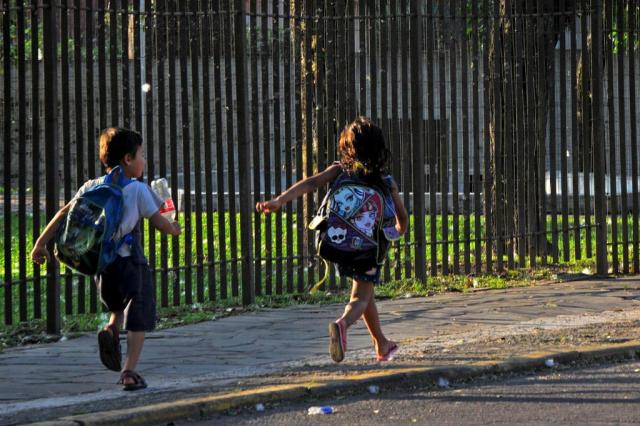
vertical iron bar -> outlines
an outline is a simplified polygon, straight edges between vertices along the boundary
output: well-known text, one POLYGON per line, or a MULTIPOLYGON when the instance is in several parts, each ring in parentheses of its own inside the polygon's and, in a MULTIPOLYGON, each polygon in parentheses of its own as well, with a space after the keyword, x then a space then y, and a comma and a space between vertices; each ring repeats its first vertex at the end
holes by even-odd
MULTIPOLYGON (((271 175, 272 170, 277 171, 271 164, 271 137, 270 114, 271 97, 269 87, 271 67, 269 67, 270 51, 269 36, 268 27, 269 23, 268 12, 268 1, 262 1, 262 11, 263 15, 261 24, 262 34, 262 47, 263 45, 261 60, 262 82, 262 133, 264 164, 264 184, 265 200, 271 199, 272 176, 271 175)), ((267 215, 265 218, 265 247, 266 251, 265 286, 265 290, 266 294, 272 294, 273 274, 273 254, 272 231, 273 215, 267 215)), ((255 277, 256 289, 256 295, 261 287, 261 280, 255 277)), ((262 264, 255 258, 255 265, 262 264)), ((257 47, 253 45, 253 50, 257 47)), ((254 170, 259 169, 254 166, 254 170)), ((277 65, 274 61, 273 66, 277 65)))
MULTIPOLYGON (((303 166, 303 157, 302 152, 303 148, 302 131, 302 107, 301 103, 302 93, 302 79, 301 72, 302 50, 301 42, 302 38, 301 29, 303 11, 300 9, 302 4, 298 1, 295 5, 295 10, 296 20, 294 20, 294 48, 293 52, 294 64, 294 101, 295 131, 296 181, 300 180, 304 177, 303 166)), ((304 245, 304 239, 306 231, 304 228, 304 197, 301 197, 296 200, 296 213, 297 235, 296 253, 299 258, 297 274, 297 291, 302 292, 305 286, 304 277, 304 270, 307 260, 304 245)))
MULTIPOLYGON (((180 206, 178 189, 180 182, 178 175, 178 152, 177 109, 178 100, 176 90, 176 81, 177 81, 175 60, 176 50, 176 41, 179 35, 177 25, 177 0, 167 0, 167 11, 169 12, 167 34, 168 40, 169 72, 168 70, 169 90, 169 132, 170 136, 169 140, 171 160, 170 161, 171 188, 172 198, 180 206)), ((175 236, 172 240, 172 270, 171 274, 173 283, 172 288, 172 302, 174 306, 179 306, 181 293, 180 282, 179 257, 179 238, 175 236)))
MULTIPOLYGON (((273 0, 272 5, 272 54, 271 58, 273 66, 273 100, 274 104, 273 108, 274 148, 274 162, 275 194, 279 194, 282 190, 282 138, 281 133, 282 119, 280 111, 280 103, 282 99, 280 80, 280 49, 282 29, 279 7, 281 3, 279 0, 273 0)), ((275 245, 276 264, 275 289, 276 294, 282 294, 283 286, 282 287, 283 279, 282 258, 283 254, 282 245, 282 240, 278 240, 275 245)), ((283 218, 281 209, 276 214, 276 238, 282 238, 283 232, 282 222, 283 218)))
MULTIPOLYGON (((204 302, 204 272, 203 268, 204 258, 204 247, 202 223, 202 173, 210 173, 209 169, 203 167, 201 124, 202 116, 200 86, 200 67, 199 63, 200 55, 200 30, 203 11, 198 5, 199 15, 192 17, 188 23, 190 47, 189 53, 191 60, 191 85, 192 89, 191 102, 191 123, 193 138, 193 151, 192 155, 194 163, 189 169, 194 171, 195 209, 196 281, 196 299, 198 303, 204 302)), ((203 69, 206 57, 202 56, 202 65, 203 69)), ((202 103, 209 101, 202 95, 202 103)), ((189 249, 190 254, 193 249, 189 249)))
MULTIPOLYGON (((58 88, 57 73, 57 38, 58 34, 57 21, 57 15, 58 9, 56 0, 43 0, 43 47, 45 71, 44 76, 45 97, 44 101, 45 125, 45 165, 46 187, 46 215, 47 221, 51 220, 57 212, 59 208, 58 165, 58 123, 57 94, 58 88)), ((59 288, 58 277, 58 267, 56 262, 52 262, 47 265, 47 289, 46 293, 47 301, 47 334, 59 334, 61 325, 59 288)), ((53 253, 53 241, 48 244, 49 251, 53 253)))
POLYGON ((594 0, 592 16, 592 43, 593 49, 591 81, 593 96, 592 134, 594 151, 594 185, 595 189, 596 241, 597 273, 601 276, 608 274, 607 259, 606 206, 604 173, 605 157, 602 128, 603 120, 601 108, 602 104, 602 75, 601 71, 602 61, 602 18, 600 0, 594 0))
MULTIPOLYGON (((215 102, 212 96, 210 85, 210 65, 212 56, 211 47, 211 39, 210 22, 212 10, 210 8, 210 3, 206 2, 201 6, 204 12, 202 28, 200 35, 202 39, 202 47, 200 53, 202 60, 202 73, 203 99, 204 161, 206 204, 206 230, 207 252, 206 260, 207 262, 207 284, 208 300, 212 301, 216 300, 216 292, 214 238, 214 232, 213 183, 213 176, 214 170, 212 150, 212 145, 214 142, 212 138, 211 107, 212 101, 215 102)), ((217 63, 217 58, 213 56, 214 63, 217 63)))
POLYGON ((609 141, 609 157, 610 195, 609 212, 611 219, 612 247, 612 265, 614 274, 619 274, 618 241, 618 220, 617 169, 615 116, 614 97, 614 65, 613 52, 615 48, 615 41, 612 36, 613 26, 613 9, 614 1, 608 0, 605 6, 605 18, 608 25, 608 36, 607 38, 610 42, 605 46, 607 70, 607 103, 609 126, 608 125, 609 141))
MULTIPOLYGON (((19 154, 18 165, 18 199, 19 203, 18 212, 19 255, 20 309, 20 321, 23 322, 28 320, 27 279, 26 212, 26 119, 26 86, 25 37, 24 0, 17 0, 17 19, 16 26, 18 49, 17 61, 18 69, 18 147, 19 154)), ((5 207, 12 204, 11 198, 4 198, 5 207)), ((5 153, 5 161, 11 158, 11 152, 5 153)), ((10 239, 5 239, 5 246, 11 247, 10 239)), ((4 106, 6 110, 12 110, 10 102, 4 106)), ((11 99, 9 92, 5 90, 7 100, 11 99)), ((10 14, 5 14, 5 20, 9 20, 10 14)), ((3 218, 10 221, 10 214, 3 218)), ((5 42, 9 45, 10 39, 6 38, 5 42)), ((11 78, 11 73, 7 73, 6 77, 11 78)))
MULTIPOLYGON (((224 32, 225 38, 225 47, 224 51, 225 59, 225 95, 226 125, 228 182, 229 224, 231 256, 233 260, 232 263, 232 274, 231 278, 232 286, 232 294, 235 298, 239 296, 239 287, 238 260, 239 255, 237 238, 238 234, 236 199, 236 166, 235 153, 236 145, 234 137, 233 102, 233 81, 232 63, 233 59, 232 55, 233 27, 236 16, 232 12, 231 6, 236 0, 231 0, 226 3, 228 8, 225 21, 228 30, 224 32)), ((244 65, 244 59, 236 57, 244 65)), ((238 125, 244 126, 245 123, 238 122, 238 125)), ((240 39, 235 41, 244 41, 244 37, 240 39)))
POLYGON ((573 219, 575 228, 574 233, 574 251, 576 259, 581 259, 581 250, 580 229, 577 227, 580 223, 580 214, 579 173, 579 159, 577 127, 577 25, 577 21, 576 17, 578 13, 576 3, 574 3, 574 8, 572 12, 570 20, 571 42, 571 90, 570 94, 571 104, 571 124, 572 136, 571 134, 572 144, 571 154, 572 162, 572 179, 573 219))
MULTIPOLYGON (((285 34, 283 58, 284 66, 284 76, 283 80, 284 88, 285 131, 284 142, 285 168, 285 187, 290 188, 293 179, 292 172, 292 139, 291 124, 292 126, 291 113, 292 102, 291 95, 291 63, 292 25, 296 24, 291 18, 287 18, 285 22, 285 34)), ((293 210, 292 203, 287 203, 286 208, 286 236, 287 258, 287 293, 293 293, 293 265, 295 258, 293 254, 293 210)), ((289 17, 291 6, 289 0, 283 0, 284 15, 289 17)))
MULTIPOLYGON (((560 126, 560 152, 561 174, 561 190, 562 230, 563 252, 563 260, 568 261, 570 257, 569 215, 569 205, 568 190, 569 186, 568 179, 568 160, 567 131, 567 111, 566 104, 567 94, 566 81, 567 77, 566 62, 566 57, 567 53, 566 46, 566 37, 560 37, 560 56, 559 73, 560 77, 559 92, 560 126)), ((565 0, 560 0, 560 10, 565 11, 565 0)))
POLYGON ((114 0, 109 1, 109 12, 108 17, 110 26, 109 31, 109 51, 110 73, 110 83, 111 95, 109 101, 111 108, 111 115, 108 126, 123 126, 124 124, 119 115, 119 99, 118 66, 117 50, 118 48, 117 38, 118 30, 118 11, 117 9, 118 1, 114 0))
MULTIPOLYGON (((252 133, 252 154, 254 170, 253 176, 254 202, 260 201, 261 195, 261 179, 264 173, 261 167, 261 156, 260 149, 263 144, 264 140, 260 138, 259 118, 258 111, 260 101, 259 96, 259 84, 260 66, 257 55, 259 42, 258 37, 258 21, 257 17, 258 11, 258 2, 251 2, 250 27, 250 67, 251 71, 248 76, 251 81, 251 99, 252 133)), ((254 269, 254 275, 256 282, 256 295, 262 295, 262 214, 254 209, 253 217, 254 231, 254 256, 255 260, 254 269)), ((264 171, 268 167, 265 162, 264 171)))
MULTIPOLYGON (((432 276, 438 275, 438 254, 437 250, 438 246, 437 220, 438 214, 437 210, 438 162, 437 156, 438 144, 435 134, 435 81, 433 64, 434 60, 435 41, 433 12, 434 8, 433 1, 429 0, 427 3, 427 30, 426 69, 427 91, 427 135, 426 139, 428 144, 429 180, 428 186, 429 190, 430 206, 429 212, 430 224, 430 267, 432 276)), ((406 91, 403 87, 403 99, 406 95, 406 91)))
MULTIPOLYGON (((12 73, 11 54, 11 41, 9 12, 3 16, 3 43, 4 75, 4 97, 3 101, 4 115, 4 148, 3 152, 4 162, 4 242, 4 320, 6 325, 13 325, 12 284, 12 248, 10 243, 11 239, 11 190, 12 186, 11 181, 11 161, 12 157, 11 134, 12 109, 11 104, 11 77, 12 73)), ((3 9, 9 10, 9 0, 3 0, 3 9)), ((34 150, 34 157, 38 156, 34 150)))
POLYGON ((472 6, 472 78, 473 84, 472 88, 473 130, 473 175, 474 215, 475 273, 478 274, 482 271, 482 234, 481 217, 482 213, 481 198, 481 177, 480 170, 481 166, 480 155, 480 126, 479 121, 480 117, 479 94, 480 87, 479 74, 479 57, 480 53, 479 26, 479 20, 478 1, 473 1, 472 6))
MULTIPOLYGON (((122 120, 120 120, 127 129, 132 126, 131 116, 131 98, 130 89, 129 66, 129 11, 128 0, 121 0, 121 14, 122 12, 121 25, 121 53, 122 93, 122 120)), ((135 123, 136 130, 141 132, 143 128, 136 126, 140 123, 135 123)), ((135 81, 136 88, 139 85, 139 79, 135 81)), ((138 1, 134 1, 134 4, 139 4, 138 1)))
MULTIPOLYGON (((249 144, 250 136, 250 131, 248 123, 249 113, 249 107, 246 90, 247 61, 245 55, 245 17, 242 0, 235 0, 234 5, 234 42, 236 66, 235 70, 236 76, 237 113, 238 137, 238 164, 249 164, 250 158, 249 144)), ((240 197, 240 218, 242 269, 242 299, 243 305, 249 305, 255 301, 255 287, 252 279, 251 232, 251 213, 253 209, 249 200, 251 189, 250 176, 246 173, 239 173, 240 197)))
MULTIPOLYGON (((190 117, 189 104, 193 104, 198 99, 193 99, 194 93, 189 92, 188 59, 190 54, 189 45, 189 28, 192 24, 185 13, 181 13, 181 18, 178 23, 179 32, 178 36, 179 44, 180 89, 181 117, 181 123, 182 131, 179 133, 182 141, 182 153, 183 197, 182 204, 184 216, 184 260, 185 266, 184 275, 185 279, 184 283, 185 303, 188 305, 192 304, 193 295, 192 282, 192 210, 191 187, 191 128, 194 127, 193 116, 190 117)), ((179 13, 188 11, 188 7, 185 3, 179 13)), ((178 7, 180 10, 180 2, 178 7)))
MULTIPOLYGON (((31 93, 32 147, 32 183, 33 223, 33 232, 32 236, 34 242, 39 237, 41 223, 40 168, 41 162, 40 133, 40 67, 38 55, 39 55, 39 28, 38 21, 40 9, 37 0, 32 0, 31 5, 31 72, 32 82, 31 93)), ((34 318, 38 319, 42 317, 41 267, 34 263, 33 275, 34 273, 34 318)), ((10 155, 5 157, 5 161, 9 161, 10 155)), ((5 174, 11 168, 5 167, 5 174)), ((9 104, 9 98, 5 101, 9 104)), ((4 258, 10 259, 10 255, 4 258)), ((8 138, 10 133, 6 132, 8 138)), ((8 36, 5 40, 9 40, 8 36)), ((5 58, 9 58, 8 54, 5 58)), ((11 123, 8 119, 7 123, 11 123)), ((11 75, 7 73, 4 75, 11 75)))
MULTIPOLYGON (((65 0, 65 4, 60 10, 60 59, 61 85, 62 134, 63 154, 62 175, 63 173, 64 197, 65 204, 71 200, 71 132, 69 100, 69 85, 70 81, 69 74, 69 52, 68 15, 70 0, 65 0)), ((73 312, 73 284, 71 272, 70 268, 65 268, 65 278, 64 295, 65 314, 70 316, 73 312)), ((25 299, 26 297, 26 287, 25 289, 25 299)), ((26 310, 25 312, 25 321, 26 319, 26 310)))
POLYGON ((215 123, 216 133, 215 139, 216 151, 217 193, 218 233, 218 250, 220 261, 220 299, 227 299, 228 287, 228 267, 227 263, 226 226, 225 189, 225 165, 229 163, 225 162, 224 153, 223 126, 222 110, 224 107, 222 101, 222 82, 224 77, 222 71, 221 65, 224 59, 222 50, 224 27, 224 16, 222 12, 222 4, 217 0, 214 3, 215 16, 216 20, 213 27, 214 45, 214 51, 213 55, 215 63, 214 74, 215 123))
MULTIPOLYGON (((589 96, 584 89, 582 90, 582 130, 583 138, 581 146, 585 149, 582 154, 584 197, 585 233, 586 237, 585 246, 587 259, 592 257, 592 247, 591 214, 592 206, 591 199, 590 178, 592 170, 592 164, 591 151, 593 148, 593 141, 591 135, 591 129, 592 111, 589 107, 589 96)), ((583 88, 586 88, 590 86, 591 78, 591 66, 588 45, 586 36, 582 36, 582 75, 583 88)), ((589 17, 587 13, 583 13, 581 21, 581 34, 586 35, 589 17)), ((593 97, 591 101, 593 104, 593 97)))
POLYGON ((484 205, 485 227, 485 239, 486 272, 491 273, 493 268, 492 263, 492 247, 495 231, 493 227, 492 208, 492 192, 491 194, 492 180, 490 163, 491 159, 490 144, 490 108, 489 97, 491 75, 489 69, 489 52, 490 38, 491 34, 489 30, 490 17, 488 0, 484 0, 483 4, 484 12, 484 24, 483 69, 484 121, 484 144, 483 148, 484 158, 483 180, 484 184, 484 205))
POLYGON ((621 185, 620 189, 621 201, 621 212, 622 244, 621 248, 623 261, 622 266, 623 273, 627 274, 629 271, 629 250, 628 219, 629 213, 627 193, 627 148, 626 142, 627 138, 626 134, 627 118, 634 121, 635 117, 627 116, 628 112, 626 105, 625 70, 624 58, 626 53, 625 44, 625 8, 623 2, 617 2, 617 44, 618 66, 618 97, 619 105, 618 112, 619 134, 620 170, 620 177, 621 185))
POLYGON ((463 231, 464 237, 464 274, 471 274, 471 201, 470 197, 471 177, 472 169, 470 157, 469 110, 469 79, 468 75, 469 69, 469 52, 468 39, 466 31, 468 19, 466 4, 463 0, 460 5, 458 20, 459 24, 455 26, 461 29, 455 33, 461 44, 461 80, 462 120, 463 168, 462 166, 464 196, 463 201, 464 227, 463 231))
MULTIPOLYGON (((636 67, 635 63, 636 49, 629 50, 629 74, 630 78, 629 82, 630 104, 630 126, 631 138, 630 142, 631 146, 631 164, 632 186, 632 214, 633 226, 632 230, 633 270, 636 274, 640 272, 640 222, 640 196, 638 188, 638 153, 636 111, 636 86, 635 79, 636 75, 635 71, 636 67)), ((631 26, 629 34, 630 46, 636 46, 637 34, 636 8, 634 3, 629 8, 629 21, 631 26)))
MULTIPOLYGON (((412 82, 411 97, 411 111, 413 142, 412 151, 414 159, 419 159, 420 164, 424 158, 424 141, 422 115, 423 108, 422 89, 422 19, 421 15, 422 9, 418 0, 412 0, 411 7, 412 12, 411 23, 412 32, 411 37, 411 78, 412 82)), ((415 273, 418 280, 422 281, 426 280, 425 236, 424 180, 424 167, 415 167, 413 177, 414 199, 414 239, 416 243, 415 248, 415 273)))
MULTIPOLYGON (((166 145, 165 141, 167 128, 166 112, 167 110, 165 92, 165 77, 167 72, 166 65, 166 56, 168 52, 167 37, 169 32, 167 15, 156 15, 157 30, 156 47, 155 53, 157 57, 156 67, 158 98, 158 110, 157 114, 158 132, 159 172, 160 177, 167 177, 166 145)), ((162 233, 160 236, 160 306, 165 307, 169 307, 169 297, 168 240, 166 234, 162 233)), ((167 0, 159 0, 156 4, 156 12, 163 13, 167 11, 167 0)), ((170 181, 172 187, 177 186, 177 179, 172 174, 170 181)), ((172 72, 170 78, 174 78, 172 72)), ((174 199, 174 203, 177 203, 177 199, 174 199)))
POLYGON ((460 248, 459 244, 460 236, 459 216, 460 212, 459 205, 459 193, 458 182, 459 178, 458 157, 458 109, 457 98, 458 94, 457 81, 457 73, 458 69, 457 62, 457 32, 453 30, 456 26, 457 0, 452 0, 450 4, 449 21, 449 25, 447 25, 447 19, 443 21, 443 27, 446 27, 449 37, 449 65, 450 87, 451 93, 450 98, 451 160, 450 172, 452 176, 451 184, 453 223, 453 274, 459 274, 460 270, 460 248))
POLYGON ((492 72, 494 96, 493 105, 495 112, 494 144, 492 153, 494 161, 495 197, 495 203, 494 205, 496 229, 495 230, 496 239, 497 267, 498 271, 504 270, 503 259, 504 238, 503 223, 504 219, 503 214, 503 182, 502 178, 503 174, 502 141, 502 95, 501 91, 502 71, 502 51, 500 31, 500 18, 499 3, 494 2, 493 42, 494 54, 494 68, 490 71, 492 72))

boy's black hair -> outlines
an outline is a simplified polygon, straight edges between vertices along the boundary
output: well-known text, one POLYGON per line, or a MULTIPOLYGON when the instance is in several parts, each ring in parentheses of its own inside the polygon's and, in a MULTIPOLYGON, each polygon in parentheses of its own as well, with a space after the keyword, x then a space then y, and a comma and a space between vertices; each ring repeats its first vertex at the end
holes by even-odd
POLYGON ((135 157, 138 149, 142 144, 142 137, 138 132, 123 128, 111 127, 103 130, 100 135, 99 140, 99 158, 102 164, 108 169, 115 167, 120 164, 124 157, 128 154, 135 157))

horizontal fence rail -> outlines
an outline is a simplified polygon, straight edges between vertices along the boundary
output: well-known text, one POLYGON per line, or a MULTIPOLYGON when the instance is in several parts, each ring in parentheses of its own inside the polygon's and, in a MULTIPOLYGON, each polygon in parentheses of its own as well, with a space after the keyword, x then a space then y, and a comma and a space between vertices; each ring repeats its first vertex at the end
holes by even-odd
MULTIPOLYGON (((130 127, 142 132, 147 160, 144 181, 167 177, 184 232, 180 237, 166 237, 143 222, 143 245, 151 266, 159 307, 227 300, 251 304, 257 296, 304 292, 326 272, 314 251, 314 236, 306 227, 327 188, 294 201, 268 217, 253 212, 255 202, 273 197, 300 179, 322 170, 338 158, 337 143, 341 129, 358 115, 368 115, 382 128, 392 154, 389 166, 412 217, 408 233, 392 246, 383 274, 384 280, 422 280, 435 275, 487 273, 552 264, 575 264, 593 258, 599 274, 640 272, 638 146, 638 5, 634 1, 506 0, 292 0, 138 0, 0 0, 2 130, 1 289, 5 325, 45 317, 52 332, 60 328, 55 316, 100 312, 98 297, 93 281, 53 265, 32 265, 28 252, 54 211, 72 198, 83 182, 104 173, 97 157, 99 131, 108 126, 130 127)), ((348 283, 332 272, 326 290, 345 289, 348 283)))

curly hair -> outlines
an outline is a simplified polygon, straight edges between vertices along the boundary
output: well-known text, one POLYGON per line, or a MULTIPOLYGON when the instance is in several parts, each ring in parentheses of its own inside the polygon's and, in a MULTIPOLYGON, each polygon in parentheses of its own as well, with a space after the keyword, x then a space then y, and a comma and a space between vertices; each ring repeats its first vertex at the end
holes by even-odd
POLYGON ((347 173, 356 175, 366 182, 379 188, 387 194, 388 189, 383 180, 383 176, 388 174, 388 164, 390 153, 385 142, 382 130, 367 117, 359 116, 344 128, 340 135, 339 144, 340 162, 342 167, 347 173))

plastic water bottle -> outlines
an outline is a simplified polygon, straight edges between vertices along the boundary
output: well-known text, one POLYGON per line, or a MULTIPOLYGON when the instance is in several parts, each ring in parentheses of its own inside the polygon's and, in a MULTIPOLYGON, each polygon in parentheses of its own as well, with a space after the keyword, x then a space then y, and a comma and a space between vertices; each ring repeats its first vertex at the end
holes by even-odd
POLYGON ((163 204, 160 209, 160 213, 167 219, 170 221, 174 221, 176 212, 175 206, 173 201, 171 197, 171 193, 168 184, 167 180, 163 178, 152 181, 150 186, 157 196, 162 200, 163 200, 163 204))
POLYGON ((316 406, 313 406, 308 409, 308 415, 328 414, 332 414, 334 411, 333 407, 329 406, 324 406, 320 407, 316 406))

